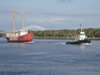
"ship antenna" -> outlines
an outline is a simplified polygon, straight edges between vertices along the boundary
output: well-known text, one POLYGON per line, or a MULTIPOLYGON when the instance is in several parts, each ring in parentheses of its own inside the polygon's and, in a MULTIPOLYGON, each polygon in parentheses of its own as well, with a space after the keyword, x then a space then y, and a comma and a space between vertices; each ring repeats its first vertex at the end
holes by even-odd
POLYGON ((82 33, 82 25, 80 23, 80 27, 82 33))
POLYGON ((24 10, 22 13, 22 29, 24 32, 24 10))
POLYGON ((13 17, 13 32, 15 35, 15 11, 14 10, 12 15, 13 17))

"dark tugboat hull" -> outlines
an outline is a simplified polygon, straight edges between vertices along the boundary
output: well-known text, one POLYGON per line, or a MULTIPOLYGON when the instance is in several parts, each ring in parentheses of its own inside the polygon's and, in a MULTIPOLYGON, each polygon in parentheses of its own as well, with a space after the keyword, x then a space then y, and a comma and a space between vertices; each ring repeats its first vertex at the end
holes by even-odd
POLYGON ((86 39, 84 40, 79 40, 70 42, 66 42, 66 44, 73 44, 74 46, 74 44, 78 45, 87 43, 90 44, 91 42, 91 40, 86 39))

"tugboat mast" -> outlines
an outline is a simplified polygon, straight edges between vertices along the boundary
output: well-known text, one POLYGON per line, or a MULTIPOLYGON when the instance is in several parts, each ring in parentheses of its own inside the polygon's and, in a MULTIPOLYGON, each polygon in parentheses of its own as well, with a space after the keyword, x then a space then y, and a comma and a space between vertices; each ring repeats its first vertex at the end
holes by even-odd
POLYGON ((82 33, 82 25, 80 23, 80 27, 82 33))

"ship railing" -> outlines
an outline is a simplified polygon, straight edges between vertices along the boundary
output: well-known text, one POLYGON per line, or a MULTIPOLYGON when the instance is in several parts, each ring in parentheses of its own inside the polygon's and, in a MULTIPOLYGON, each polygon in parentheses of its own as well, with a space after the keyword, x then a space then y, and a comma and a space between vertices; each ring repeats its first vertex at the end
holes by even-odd
POLYGON ((19 32, 14 32, 16 33, 11 32, 7 32, 6 35, 6 37, 19 37, 20 36, 19 32))

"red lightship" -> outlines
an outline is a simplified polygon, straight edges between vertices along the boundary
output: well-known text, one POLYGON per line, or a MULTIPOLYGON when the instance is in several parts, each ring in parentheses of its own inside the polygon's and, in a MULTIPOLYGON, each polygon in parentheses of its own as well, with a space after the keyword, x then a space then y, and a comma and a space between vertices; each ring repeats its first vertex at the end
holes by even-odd
POLYGON ((6 33, 6 38, 8 42, 32 42, 33 37, 33 33, 31 32, 25 31, 24 28, 24 19, 23 21, 24 17, 23 19, 24 15, 24 11, 22 14, 22 30, 20 31, 15 32, 15 12, 13 10, 13 16, 12 14, 13 18, 13 32, 6 33))

